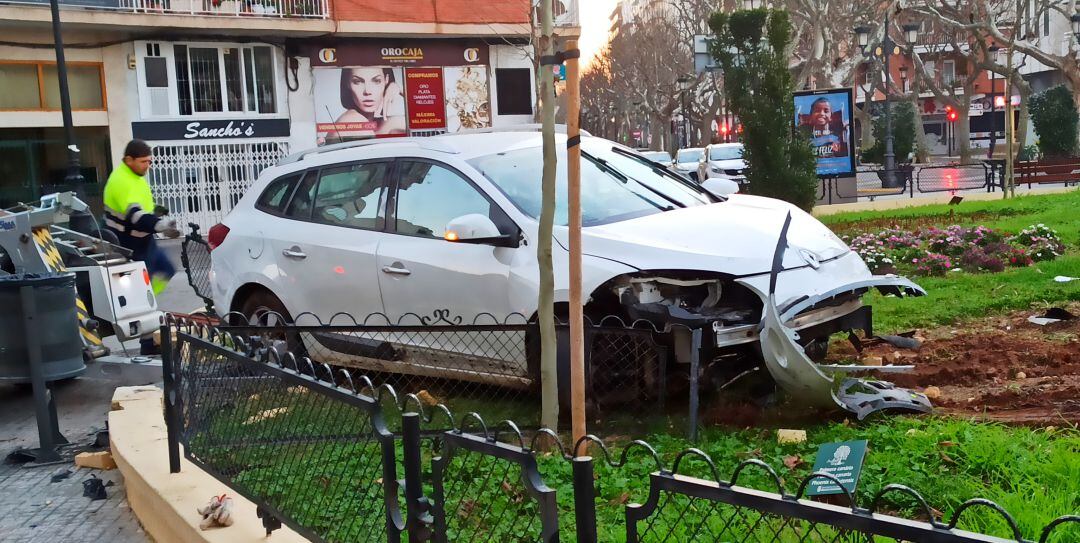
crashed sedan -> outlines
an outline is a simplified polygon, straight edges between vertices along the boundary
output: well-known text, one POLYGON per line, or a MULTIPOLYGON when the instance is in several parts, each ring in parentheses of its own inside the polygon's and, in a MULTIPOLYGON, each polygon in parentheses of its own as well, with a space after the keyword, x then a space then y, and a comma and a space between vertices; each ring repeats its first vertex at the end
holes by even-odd
MULTIPOLYGON (((383 315, 391 323, 444 308, 467 324, 481 318, 536 320, 540 277, 537 256, 543 158, 540 132, 526 129, 344 143, 294 155, 266 171, 222 223, 210 229, 212 298, 216 307, 255 319, 267 314, 294 315, 383 315)), ((762 361, 776 384, 798 402, 843 407, 862 416, 885 407, 926 410, 926 398, 879 382, 834 378, 866 369, 818 365, 833 333, 856 330, 872 333, 870 309, 861 298, 872 287, 897 295, 920 295, 923 290, 904 278, 872 275, 860 257, 815 218, 782 201, 746 195, 713 193, 616 143, 586 135, 582 137, 581 184, 584 312, 594 323, 614 316, 623 323, 652 326, 673 354, 671 364, 690 364, 694 349, 717 374, 734 375, 762 361)), ((538 381, 534 350, 520 345, 521 362, 491 359, 514 357, 463 344, 452 368, 424 359, 431 346, 407 345, 360 355, 336 346, 342 339, 306 334, 304 343, 319 342, 324 363, 524 387, 538 381)), ((557 312, 566 313, 568 242, 565 168, 559 167, 553 248, 557 312)), ((566 135, 558 135, 558 163, 565 164, 566 135)))

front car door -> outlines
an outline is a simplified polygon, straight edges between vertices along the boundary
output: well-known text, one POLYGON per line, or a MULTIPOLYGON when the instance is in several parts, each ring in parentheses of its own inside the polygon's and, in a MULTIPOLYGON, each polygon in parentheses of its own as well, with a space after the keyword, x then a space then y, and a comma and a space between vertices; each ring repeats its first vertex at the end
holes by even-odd
MULTIPOLYGON (((294 193, 284 214, 287 221, 281 221, 279 231, 270 235, 281 275, 280 283, 286 288, 279 295, 294 318, 303 313, 311 313, 326 323, 338 313, 347 313, 361 323, 369 314, 383 312, 375 261, 380 241, 385 238, 387 187, 392 161, 374 161, 329 166, 308 172, 294 193)), ((334 320, 340 324, 348 321, 334 320)))
POLYGON ((447 242, 444 238, 446 226, 452 219, 475 213, 489 216, 504 234, 516 234, 518 229, 500 208, 462 174, 448 165, 424 159, 400 159, 397 165, 391 201, 391 235, 378 249, 377 268, 384 307, 390 319, 400 319, 409 314, 428 317, 438 310, 448 310, 451 316, 461 317, 466 325, 487 314, 502 322, 513 312, 509 298, 509 274, 511 261, 519 248, 497 247, 490 245, 447 242))

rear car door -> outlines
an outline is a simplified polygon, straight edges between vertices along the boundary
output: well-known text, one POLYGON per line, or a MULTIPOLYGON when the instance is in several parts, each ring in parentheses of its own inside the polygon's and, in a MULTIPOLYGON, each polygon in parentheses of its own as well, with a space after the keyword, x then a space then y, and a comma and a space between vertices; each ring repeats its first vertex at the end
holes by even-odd
POLYGON ((277 293, 294 317, 305 312, 314 314, 325 322, 338 313, 348 313, 360 321, 369 314, 383 311, 375 262, 378 246, 385 236, 387 187, 392 160, 335 165, 309 171, 294 192, 278 231, 271 235, 284 292, 277 293))
POLYGON ((379 285, 385 310, 392 320, 410 313, 421 316, 431 316, 434 311, 445 309, 469 324, 480 314, 489 313, 501 321, 512 311, 509 296, 509 278, 510 264, 516 251, 529 249, 449 242, 444 239, 446 225, 453 219, 473 213, 489 216, 503 234, 517 234, 519 230, 499 207, 461 173, 448 165, 425 159, 401 159, 397 164, 390 207, 392 236, 379 245, 377 263, 379 285))

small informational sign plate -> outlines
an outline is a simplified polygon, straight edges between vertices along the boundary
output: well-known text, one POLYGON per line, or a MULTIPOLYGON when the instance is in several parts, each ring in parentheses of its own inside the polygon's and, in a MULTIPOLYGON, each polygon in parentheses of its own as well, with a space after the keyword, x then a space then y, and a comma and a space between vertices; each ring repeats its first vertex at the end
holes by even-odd
MULTIPOLYGON (((854 493, 859 479, 867 448, 867 440, 830 443, 821 445, 812 471, 826 473, 838 479, 849 492, 854 493)), ((823 478, 814 478, 809 484, 806 492, 806 496, 816 496, 842 494, 843 490, 834 481, 823 478)))

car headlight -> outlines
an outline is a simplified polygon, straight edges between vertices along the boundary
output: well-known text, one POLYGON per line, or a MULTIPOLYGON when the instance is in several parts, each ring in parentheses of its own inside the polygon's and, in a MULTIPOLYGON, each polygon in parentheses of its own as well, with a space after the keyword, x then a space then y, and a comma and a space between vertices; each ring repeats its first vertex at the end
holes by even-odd
POLYGON ((712 167, 711 168, 711 172, 716 173, 723 173, 723 171, 721 168, 714 166, 712 167))

